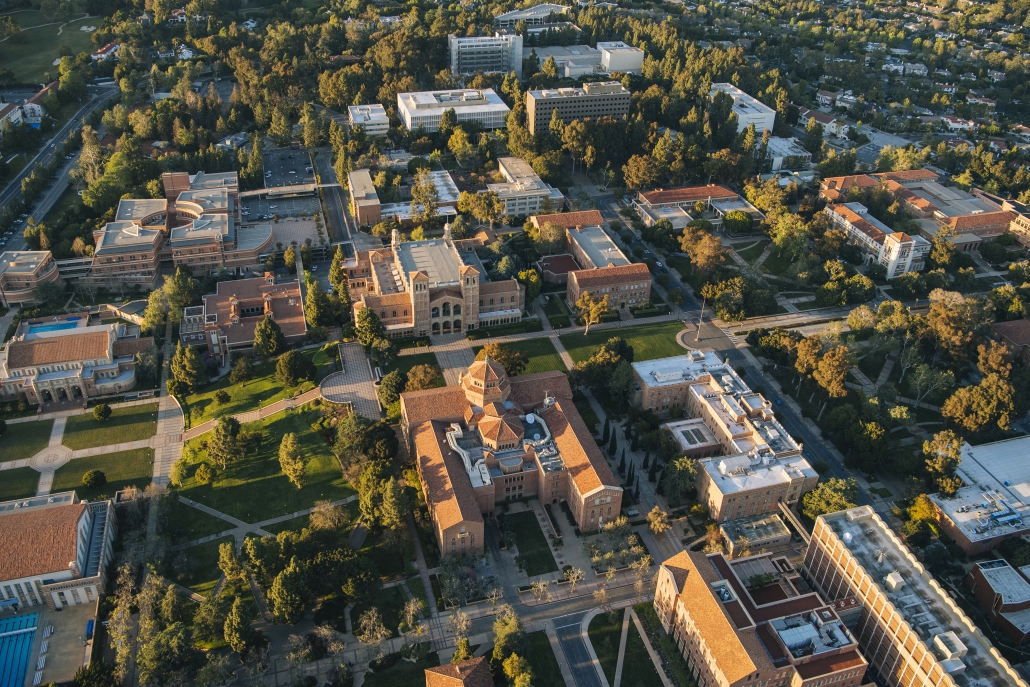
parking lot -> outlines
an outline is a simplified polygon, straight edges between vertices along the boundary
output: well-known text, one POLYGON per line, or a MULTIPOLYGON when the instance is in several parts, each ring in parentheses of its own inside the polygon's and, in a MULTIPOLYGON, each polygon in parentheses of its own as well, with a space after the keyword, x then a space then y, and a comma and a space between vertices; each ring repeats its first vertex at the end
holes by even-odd
POLYGON ((315 213, 321 211, 319 200, 316 196, 308 197, 277 199, 265 199, 254 197, 242 199, 240 203, 242 218, 244 222, 258 222, 267 217, 266 221, 276 214, 280 217, 298 217, 306 214, 309 218, 315 213))
POLYGON ((268 151, 263 154, 264 170, 264 186, 268 188, 315 183, 315 178, 312 160, 306 150, 286 148, 268 151))

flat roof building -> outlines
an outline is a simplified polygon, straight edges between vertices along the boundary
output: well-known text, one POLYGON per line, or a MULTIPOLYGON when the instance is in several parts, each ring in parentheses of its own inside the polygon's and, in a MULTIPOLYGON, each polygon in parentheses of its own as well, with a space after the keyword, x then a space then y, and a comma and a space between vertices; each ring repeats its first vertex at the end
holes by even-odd
POLYGON ((812 157, 811 153, 804 149, 795 138, 769 137, 768 152, 771 163, 771 171, 776 172, 782 170, 795 170, 804 169, 811 161, 812 157))
POLYGON ((553 4, 541 4, 529 8, 507 12, 494 17, 494 26, 500 28, 515 29, 519 21, 524 21, 528 27, 540 26, 552 23, 551 19, 552 15, 564 15, 570 10, 568 6, 553 4))
POLYGON ((360 169, 349 172, 347 177, 348 187, 351 198, 351 211, 359 225, 374 225, 381 221, 380 203, 369 169, 360 169))
POLYGON ((597 48, 601 54, 601 66, 603 71, 610 72, 620 72, 640 74, 644 58, 644 51, 620 41, 598 41, 597 48))
POLYGON ((663 627, 670 634, 698 685, 741 687, 752 685, 787 685, 805 687, 830 684, 851 687, 862 684, 869 664, 859 649, 858 642, 838 613, 848 611, 848 605, 828 603, 810 589, 786 557, 764 554, 729 561, 722 553, 709 554, 684 550, 664 562, 659 569, 653 606, 663 627))
POLYGON ((883 266, 889 280, 908 272, 921 270, 932 247, 930 242, 922 236, 911 236, 904 232, 895 232, 870 214, 863 204, 855 202, 827 205, 824 211, 836 228, 842 229, 847 233, 849 242, 859 247, 867 264, 874 262, 883 266))
POLYGON ((975 595, 989 621, 998 628, 1016 644, 1024 644, 1030 637, 1030 582, 1025 575, 1030 571, 1030 565, 1016 570, 1007 561, 994 559, 976 563, 967 574, 964 583, 975 595))
POLYGON ((576 119, 596 119, 607 116, 618 118, 624 117, 629 113, 631 94, 620 82, 584 83, 580 89, 567 87, 529 91, 526 98, 527 120, 531 134, 546 131, 555 110, 565 125, 576 119))
POLYGON ((458 122, 476 121, 485 129, 502 129, 506 127, 505 119, 510 109, 493 90, 488 88, 479 90, 464 89, 401 93, 397 94, 398 114, 409 131, 421 130, 427 133, 434 133, 438 130, 440 119, 446 110, 453 109, 458 122))
POLYGON ((761 552, 774 552, 789 546, 792 539, 791 533, 778 514, 761 515, 723 522, 719 528, 727 546, 730 556, 750 555, 746 551, 761 552))
POLYGON ((35 302, 35 290, 40 284, 49 283, 63 284, 56 261, 49 250, 44 251, 6 251, 0 254, 0 302, 7 307, 35 302))
POLYGON ((454 75, 470 75, 478 72, 489 73, 509 73, 513 71, 522 80, 523 37, 515 33, 499 32, 492 36, 459 37, 453 34, 448 35, 451 70, 454 75))
POLYGON ((389 129, 390 123, 384 107, 379 103, 367 105, 354 105, 348 107, 348 117, 351 127, 361 127, 364 132, 372 136, 385 136, 389 129))
POLYGON ((713 83, 711 89, 710 97, 714 97, 717 92, 724 92, 733 98, 732 110, 737 116, 737 128, 738 134, 749 126, 754 123, 756 132, 760 135, 766 130, 772 132, 774 127, 776 111, 732 84, 728 83, 713 83))
POLYGON ((848 627, 869 659, 870 668, 878 683, 893 687, 997 685, 1030 686, 927 570, 873 508, 869 505, 818 516, 804 562, 808 580, 825 598, 833 600, 855 598, 861 610, 848 627))
POLYGON ((669 220, 675 230, 680 230, 695 219, 705 219, 713 224, 716 228, 721 227, 727 213, 739 210, 750 214, 755 225, 764 219, 764 214, 746 200, 730 189, 722 186, 709 184, 704 186, 690 186, 639 192, 633 204, 640 214, 645 225, 650 226, 662 220, 669 220), (695 206, 700 202, 704 207, 699 211, 695 206))
POLYGON ((601 66, 601 51, 586 45, 570 45, 568 46, 534 46, 530 48, 523 47, 523 59, 529 59, 534 53, 541 64, 553 57, 560 75, 571 78, 604 72, 601 66))
POLYGON ((511 217, 524 217, 546 210, 561 210, 564 204, 564 196, 559 190, 544 182, 525 159, 517 157, 502 157, 497 159, 498 169, 505 179, 504 183, 487 183, 487 191, 493 191, 505 205, 505 214, 511 217))

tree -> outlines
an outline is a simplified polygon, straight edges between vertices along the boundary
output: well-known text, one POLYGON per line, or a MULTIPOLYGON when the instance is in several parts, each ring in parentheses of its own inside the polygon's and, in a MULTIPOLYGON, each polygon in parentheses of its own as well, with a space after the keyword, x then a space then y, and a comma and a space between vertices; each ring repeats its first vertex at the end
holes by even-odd
POLYGON ((276 381, 284 387, 291 388, 296 386, 303 381, 313 380, 317 371, 310 358, 296 351, 290 350, 281 355, 276 364, 276 381))
POLYGON ((92 413, 95 420, 99 422, 104 422, 110 418, 112 411, 109 405, 105 403, 99 403, 94 408, 92 413))
POLYGON ((575 304, 575 308, 586 325, 585 330, 585 335, 589 333, 590 326, 601 322, 602 318, 609 310, 609 294, 605 294, 599 299, 594 297, 587 291, 583 291, 575 304))
POLYGON ((268 598, 272 612, 279 621, 292 625, 300 620, 309 600, 310 592, 307 582, 307 570, 303 563, 299 562, 297 557, 293 557, 287 567, 275 577, 268 594, 268 598))
POLYGON ((828 394, 832 398, 840 398, 847 395, 847 388, 845 384, 846 376, 853 366, 851 354, 848 348, 842 345, 832 348, 823 355, 818 362, 813 373, 813 378, 828 394))
POLYGON ((567 241, 566 229, 556 224, 547 221, 538 227, 534 226, 529 230, 529 235, 532 240, 537 251, 542 255, 551 255, 565 252, 567 241))
POLYGON ((850 329, 856 332, 874 328, 876 322, 876 315, 868 305, 860 305, 852 310, 849 314, 847 319, 847 323, 850 329))
POLYGON ((149 335, 156 333, 165 324, 169 310, 169 306, 163 289, 156 289, 149 294, 147 306, 144 312, 141 328, 142 332, 149 335))
POLYGON ((309 528, 314 531, 345 532, 350 523, 350 518, 347 511, 343 507, 332 504, 331 501, 317 501, 309 517, 309 528))
POLYGON ((824 127, 814 117, 810 117, 806 126, 806 132, 801 143, 802 147, 813 155, 813 161, 817 162, 821 159, 822 155, 824 132, 824 127))
POLYGON ((282 472, 298 489, 304 487, 306 465, 294 433, 290 432, 284 435, 280 444, 278 456, 282 472))
MULTIPOLYGON (((529 661, 521 657, 517 654, 513 653, 504 661, 502 665, 505 676, 509 678, 512 687, 530 687, 531 683, 533 679, 533 675, 529 661)), ((553 61, 553 56, 548 58, 553 61)))
POLYGON ((477 193, 462 191, 458 200, 458 210, 463 213, 470 214, 480 222, 489 222, 491 230, 494 222, 499 220, 505 212, 505 205, 494 191, 489 191, 477 193))
POLYGON ((683 503, 690 499, 694 492, 697 472, 697 460, 686 456, 681 456, 667 463, 662 475, 662 486, 664 495, 672 505, 683 503))
POLYGON ((933 439, 924 441, 922 449, 923 453, 926 458, 926 469, 934 483, 940 488, 940 481, 955 477, 955 471, 961 462, 961 449, 964 441, 951 430, 945 430, 934 435, 933 439))
POLYGON ((852 476, 846 479, 831 478, 818 484, 816 488, 804 496, 802 500, 802 511, 806 517, 814 520, 820 515, 844 510, 848 510, 857 506, 858 483, 852 476))
POLYGON ((329 299, 317 280, 314 280, 308 287, 307 293, 305 297, 305 304, 304 308, 305 318, 309 327, 322 327, 329 326, 332 322, 332 312, 329 299))
POLYGON ((228 465, 243 458, 244 452, 238 439, 240 424, 233 416, 223 416, 217 420, 212 436, 208 443, 208 458, 223 470, 227 469, 228 465))
POLYGON ((83 474, 82 481, 83 486, 88 489, 96 489, 105 485, 107 481, 105 473, 98 469, 92 469, 83 474))
POLYGON ((627 188, 637 191, 653 187, 658 182, 660 171, 653 157, 646 155, 632 155, 623 167, 624 180, 627 188))
POLYGON ((378 658, 380 654, 382 642, 389 638, 391 634, 390 630, 385 627, 381 616, 377 608, 373 607, 361 614, 358 625, 358 632, 354 633, 358 640, 374 648, 378 658))
POLYGON ((382 487, 382 496, 379 511, 379 524, 388 529, 396 531, 406 526, 407 515, 410 511, 407 495, 404 490, 392 476, 382 487))
POLYGON ((271 315, 266 315, 264 319, 255 325, 254 340, 254 350, 263 359, 271 358, 285 350, 286 346, 286 340, 279 325, 273 320, 271 315))
POLYGON ((357 313, 355 320, 354 332, 357 339, 362 346, 368 351, 374 341, 385 338, 385 329, 375 312, 368 308, 362 308, 357 313))
POLYGON ((510 606, 506 605, 500 609, 493 623, 494 641, 494 648, 492 654, 493 662, 504 662, 511 654, 524 652, 527 642, 526 634, 522 621, 510 606))
POLYGON ((575 567, 569 567, 564 572, 564 577, 569 584, 569 589, 571 593, 574 593, 578 584, 584 580, 586 576, 583 570, 575 567))
POLYGON ((409 392, 436 388, 439 375, 438 369, 434 366, 426 364, 414 365, 408 372, 407 379, 404 391, 409 392))
POLYGON ((522 373, 529 363, 530 359, 525 353, 498 343, 488 343, 484 347, 476 356, 476 360, 484 360, 488 359, 500 363, 504 368, 508 376, 516 376, 522 373))
POLYGON ((231 542, 223 542, 219 547, 219 552, 218 567, 229 583, 237 583, 244 582, 247 578, 247 574, 245 569, 241 563, 235 549, 235 545, 231 542))
POLYGON ((73 679, 76 687, 117 687, 117 682, 115 676, 115 668, 101 659, 95 659, 90 662, 88 666, 82 666, 77 669, 73 679))
POLYGON ((648 513, 647 518, 650 530, 656 534, 661 534, 672 528, 668 521, 668 514, 657 505, 648 513))
POLYGON ((151 642, 143 643, 136 656, 136 665, 139 672, 139 680, 141 685, 164 685, 187 673, 194 658, 193 637, 189 627, 183 623, 178 622, 170 625, 156 635, 151 642))
MULTIPOLYGON (((535 268, 532 268, 518 272, 517 277, 518 281, 524 285, 526 290, 525 303, 532 304, 542 291, 542 280, 539 272, 535 268)), ((526 309, 529 309, 529 304, 526 309)))
POLYGON ((187 393, 193 392, 208 381, 207 371, 201 360, 197 350, 191 346, 185 346, 179 341, 170 363, 170 371, 173 378, 185 386, 187 393))
POLYGON ((293 245, 289 245, 284 252, 283 257, 285 265, 291 275, 297 273, 297 252, 293 245))
POLYGON ((276 106, 273 110, 268 130, 268 134, 275 142, 278 146, 286 146, 292 138, 292 126, 282 106, 276 106))
POLYGON ((396 359, 397 355, 397 347, 393 342, 387 339, 379 339, 374 341, 370 349, 370 355, 375 365, 386 368, 392 365, 396 359))
POLYGON ((993 424, 1002 430, 1010 430, 1012 415, 1015 408, 1016 392, 1011 383, 997 374, 990 374, 983 378, 978 385, 959 389, 945 401, 941 411, 943 416, 958 425, 972 432, 978 432, 987 428, 993 424))
POLYGON ((412 219, 415 224, 420 224, 432 221, 437 215, 437 210, 439 203, 439 195, 434 182, 432 173, 429 169, 423 168, 418 170, 411 185, 411 207, 412 219))
POLYGON ((469 641, 467 637, 463 637, 458 642, 454 653, 451 660, 451 663, 457 663, 474 658, 470 647, 469 641))
POLYGON ((166 276, 163 288, 165 299, 168 305, 170 314, 173 321, 181 320, 184 308, 192 304, 197 297, 199 285, 185 266, 179 265, 172 277, 166 276))
POLYGON ((242 388, 246 382, 253 378, 254 371, 253 364, 248 356, 241 356, 233 363, 229 377, 230 384, 239 384, 242 388))
POLYGON ((262 644, 261 640, 262 635, 251 627, 254 616, 249 605, 245 603, 238 595, 233 601, 232 606, 225 620, 223 631, 225 642, 245 660, 251 651, 262 644))
POLYGON ((400 395, 403 391, 407 381, 406 376, 401 370, 393 370, 385 375, 381 381, 377 391, 378 398, 384 407, 388 407, 398 402, 400 395))

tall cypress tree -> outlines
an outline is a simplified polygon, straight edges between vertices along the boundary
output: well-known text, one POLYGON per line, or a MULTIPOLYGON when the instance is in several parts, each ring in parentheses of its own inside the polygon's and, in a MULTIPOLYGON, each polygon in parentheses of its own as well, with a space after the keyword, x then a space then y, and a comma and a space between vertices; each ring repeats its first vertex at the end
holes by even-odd
POLYGON ((626 464, 625 457, 625 449, 623 449, 620 459, 618 470, 620 475, 625 475, 626 464))
POLYGON ((657 459, 652 462, 648 475, 648 480, 654 484, 657 471, 657 459))
POLYGON ((611 436, 608 452, 610 456, 615 456, 617 449, 617 440, 616 433, 613 429, 611 436))
POLYGON ((627 477, 627 483, 632 483, 635 475, 635 465, 631 461, 629 468, 629 473, 627 477))
POLYGON ((606 418, 603 429, 602 440, 602 444, 608 443, 610 436, 610 426, 608 418, 606 418))
POLYGON ((644 459, 642 463, 642 469, 646 470, 649 468, 650 460, 649 451, 647 451, 646 450, 644 459))

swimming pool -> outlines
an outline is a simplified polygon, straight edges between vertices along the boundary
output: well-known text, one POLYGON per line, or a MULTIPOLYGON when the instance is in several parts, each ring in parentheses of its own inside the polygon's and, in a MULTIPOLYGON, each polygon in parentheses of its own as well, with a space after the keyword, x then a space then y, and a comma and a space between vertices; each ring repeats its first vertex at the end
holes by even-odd
POLYGON ((31 658, 30 654, 34 643, 34 637, 39 616, 38 614, 29 614, 0 620, 0 687, 22 687, 31 658))
POLYGON ((38 325, 31 325, 29 328, 29 333, 37 333, 57 331, 78 328, 78 321, 69 321, 67 322, 62 322, 38 325))

